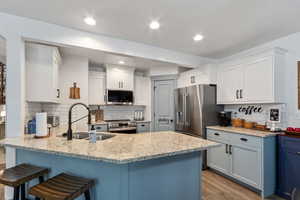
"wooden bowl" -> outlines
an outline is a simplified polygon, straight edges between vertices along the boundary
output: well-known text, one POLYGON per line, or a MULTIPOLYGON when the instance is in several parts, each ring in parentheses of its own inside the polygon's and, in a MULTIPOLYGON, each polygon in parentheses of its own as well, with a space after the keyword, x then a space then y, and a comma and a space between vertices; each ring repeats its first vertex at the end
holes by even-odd
POLYGON ((232 119, 231 123, 232 121, 232 126, 235 127, 243 127, 244 121, 245 120, 238 118, 234 118, 236 119, 232 119))
POLYGON ((243 127, 248 129, 252 129, 254 127, 255 123, 253 122, 246 121, 243 123, 243 127))

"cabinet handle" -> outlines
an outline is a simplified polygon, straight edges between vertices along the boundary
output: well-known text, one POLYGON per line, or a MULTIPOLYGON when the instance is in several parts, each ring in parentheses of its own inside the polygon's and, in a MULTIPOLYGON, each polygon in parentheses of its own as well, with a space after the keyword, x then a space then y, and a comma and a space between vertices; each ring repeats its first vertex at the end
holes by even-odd
POLYGON ((245 138, 240 138, 241 141, 247 142, 249 140, 245 138))
POLYGON ((232 145, 229 145, 229 154, 232 155, 232 145))
POLYGON ((214 133, 215 136, 219 136, 221 134, 217 133, 214 133))
POLYGON ((228 154, 228 144, 226 144, 226 154, 228 154))
POLYGON ((121 85, 121 87, 124 88, 124 82, 122 80, 121 85))
POLYGON ((57 98, 60 98, 60 89, 57 89, 57 98))
POLYGON ((239 99, 239 90, 236 90, 236 99, 239 99))
POLYGON ((143 124, 140 126, 144 127, 146 125, 143 124))
POLYGON ((242 93, 243 91, 244 90, 240 89, 240 96, 241 100, 243 97, 242 93))

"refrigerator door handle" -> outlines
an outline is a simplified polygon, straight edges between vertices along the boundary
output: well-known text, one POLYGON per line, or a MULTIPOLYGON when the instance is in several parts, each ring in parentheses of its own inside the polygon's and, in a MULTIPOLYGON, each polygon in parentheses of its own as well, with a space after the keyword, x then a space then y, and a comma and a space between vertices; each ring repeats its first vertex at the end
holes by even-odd
POLYGON ((183 125, 185 128, 186 124, 186 94, 183 94, 183 125))
MULTIPOLYGON (((197 87, 197 91, 196 89, 197 93, 197 98, 199 109, 200 113, 199 111, 200 118, 201 120, 199 121, 200 125, 200 126, 201 131, 205 130, 203 128, 203 112, 202 114, 203 110, 202 105, 203 99, 203 95, 202 95, 204 91, 203 92, 202 86, 201 88, 198 84, 197 87)), ((205 138, 205 136, 203 132, 202 132, 201 136, 204 138, 205 138)))

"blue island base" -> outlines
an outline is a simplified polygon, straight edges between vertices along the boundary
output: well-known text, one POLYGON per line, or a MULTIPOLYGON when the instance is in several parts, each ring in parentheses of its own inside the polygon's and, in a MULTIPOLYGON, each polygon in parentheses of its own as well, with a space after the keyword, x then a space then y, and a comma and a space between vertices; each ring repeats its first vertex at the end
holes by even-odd
MULTIPOLYGON (((48 177, 52 177, 62 172, 70 173, 75 175, 93 179, 97 182, 91 192, 93 200, 201 200, 201 189, 202 157, 201 152, 196 152, 179 155, 160 158, 155 159, 124 164, 116 164, 73 157, 63 156, 48 153, 31 151, 22 149, 17 149, 17 153, 16 158, 17 164, 28 163, 44 167, 48 167, 51 171, 48 177)), ((38 182, 33 180, 30 184, 30 187, 38 182)), ((84 199, 83 197, 79 197, 78 200, 84 199)))

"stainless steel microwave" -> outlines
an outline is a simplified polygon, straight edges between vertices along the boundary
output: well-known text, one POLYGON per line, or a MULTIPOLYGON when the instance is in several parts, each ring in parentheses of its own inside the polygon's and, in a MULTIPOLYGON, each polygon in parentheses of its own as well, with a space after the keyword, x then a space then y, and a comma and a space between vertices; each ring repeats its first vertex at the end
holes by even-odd
POLYGON ((109 104, 117 104, 121 105, 122 104, 129 105, 133 104, 134 100, 133 93, 133 91, 115 90, 107 90, 106 99, 106 103, 109 104))

